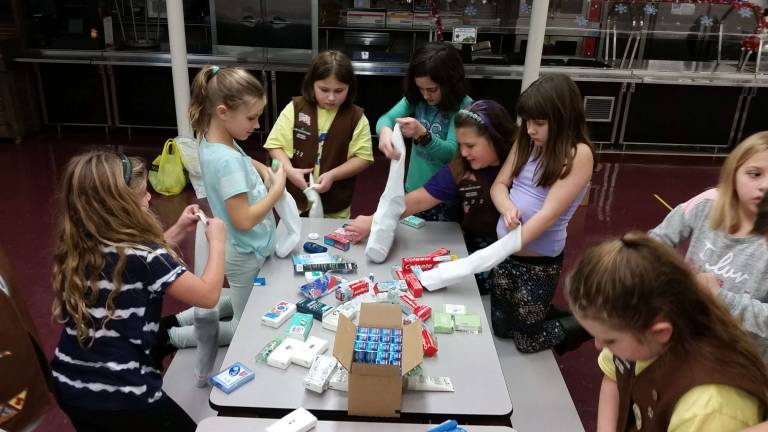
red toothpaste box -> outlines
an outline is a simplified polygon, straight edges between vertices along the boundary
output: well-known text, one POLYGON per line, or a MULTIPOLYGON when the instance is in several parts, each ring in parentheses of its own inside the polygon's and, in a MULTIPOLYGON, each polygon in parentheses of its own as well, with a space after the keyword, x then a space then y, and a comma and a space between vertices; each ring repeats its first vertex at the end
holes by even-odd
POLYGON ((351 244, 349 240, 340 236, 340 235, 333 233, 329 233, 324 235, 324 244, 328 245, 343 251, 349 251, 351 244))

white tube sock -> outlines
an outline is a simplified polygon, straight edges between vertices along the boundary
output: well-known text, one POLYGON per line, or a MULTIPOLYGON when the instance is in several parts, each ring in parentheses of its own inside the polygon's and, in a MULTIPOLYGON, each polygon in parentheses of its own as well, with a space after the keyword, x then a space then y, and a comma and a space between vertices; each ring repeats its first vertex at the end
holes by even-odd
POLYGON ((433 269, 423 272, 420 279, 421 284, 428 290, 432 291, 455 283, 468 276, 490 270, 502 262, 509 256, 522 249, 521 237, 522 225, 518 226, 503 237, 487 247, 479 250, 467 257, 455 261, 443 262, 433 269))
POLYGON ((195 355, 195 368, 193 372, 196 387, 205 387, 208 382, 208 378, 211 374, 216 358, 218 350, 219 317, 217 308, 208 309, 200 308, 194 308, 194 333, 197 340, 197 345, 195 355))
POLYGON ((315 185, 313 175, 311 172, 309 175, 309 187, 304 190, 303 192, 307 198, 311 206, 309 210, 309 217, 314 218, 324 218, 324 211, 320 195, 317 191, 313 186, 315 185))
POLYGON ((366 247, 366 256, 375 263, 380 263, 386 260, 394 239, 395 232, 400 216, 405 209, 404 192, 405 154, 405 146, 399 125, 395 125, 392 136, 392 144, 396 151, 403 155, 400 159, 391 161, 387 182, 376 211, 373 216, 371 230, 366 247))
POLYGON ((294 198, 286 190, 280 199, 275 205, 275 209, 280 218, 281 223, 276 232, 276 244, 275 253, 278 257, 283 258, 290 254, 300 241, 301 227, 301 218, 294 198))

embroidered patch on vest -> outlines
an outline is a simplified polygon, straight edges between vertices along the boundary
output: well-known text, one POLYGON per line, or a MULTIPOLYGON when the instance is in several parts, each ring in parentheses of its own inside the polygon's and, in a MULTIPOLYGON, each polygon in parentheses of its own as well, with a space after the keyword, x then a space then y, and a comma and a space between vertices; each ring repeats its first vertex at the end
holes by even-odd
POLYGON ((301 112, 298 115, 298 121, 307 125, 307 126, 311 126, 311 117, 305 113, 301 112))

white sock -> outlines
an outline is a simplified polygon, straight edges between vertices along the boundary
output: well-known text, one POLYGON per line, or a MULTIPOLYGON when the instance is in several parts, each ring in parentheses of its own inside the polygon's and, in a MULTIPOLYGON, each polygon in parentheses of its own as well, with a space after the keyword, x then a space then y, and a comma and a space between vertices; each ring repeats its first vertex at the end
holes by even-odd
POLYGON ((392 136, 392 143, 396 151, 403 155, 400 159, 391 161, 387 182, 376 211, 373 216, 371 230, 366 247, 366 256, 375 263, 381 263, 385 261, 392 245, 396 228, 401 214, 405 209, 404 193, 405 153, 405 147, 399 125, 395 125, 392 136))
POLYGON ((421 284, 430 291, 445 287, 471 275, 487 271, 498 265, 510 255, 522 249, 521 237, 522 225, 518 226, 503 237, 487 247, 479 250, 467 257, 455 261, 443 262, 433 269, 423 272, 420 279, 421 284))
POLYGON ((303 192, 307 198, 311 206, 309 210, 309 217, 314 218, 324 218, 324 211, 320 195, 314 187, 314 180, 311 172, 309 175, 309 187, 304 190, 303 192))
POLYGON ((196 387, 205 387, 212 372, 218 351, 219 316, 217 308, 208 309, 195 307, 194 310, 194 333, 197 340, 197 345, 195 355, 195 368, 193 373, 196 387))
POLYGON ((280 218, 281 222, 276 232, 276 243, 275 254, 281 258, 285 257, 296 247, 300 240, 301 230, 301 218, 295 200, 286 190, 274 207, 280 218))

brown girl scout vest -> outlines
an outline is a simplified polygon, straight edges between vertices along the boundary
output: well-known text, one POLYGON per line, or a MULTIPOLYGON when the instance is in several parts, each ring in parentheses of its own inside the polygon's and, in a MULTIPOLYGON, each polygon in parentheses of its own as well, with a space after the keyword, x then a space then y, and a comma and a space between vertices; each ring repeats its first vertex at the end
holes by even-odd
MULTIPOLYGON (((318 151, 318 139, 317 108, 312 104, 308 103, 302 96, 292 98, 294 109, 294 123, 293 134, 294 154, 291 160, 292 165, 296 168, 314 168, 318 151)), ((353 104, 351 107, 339 109, 326 135, 319 164, 320 175, 346 162, 349 146, 354 130, 363 114, 363 109, 353 104)), ((354 176, 347 179, 335 181, 332 186, 327 192, 320 194, 324 211, 328 213, 338 212, 350 206, 356 178, 354 176)), ((308 210, 308 201, 302 191, 288 181, 287 189, 295 199, 300 213, 308 210)))
POLYGON ((0 288, 0 430, 21 430, 31 425, 45 414, 54 404, 51 392, 51 375, 46 358, 37 340, 35 328, 22 300, 18 294, 9 263, 4 254, 0 250, 0 282, 8 289, 9 293, 0 288))
POLYGON ((687 392, 698 385, 715 384, 732 386, 750 393, 760 401, 765 413, 766 403, 766 389, 759 387, 756 383, 745 380, 728 372, 705 364, 689 356, 683 359, 668 357, 659 359, 642 371, 639 375, 635 375, 635 363, 626 361, 614 356, 614 362, 619 393, 619 406, 617 431, 667 431, 676 403, 687 392))
POLYGON ((459 204, 462 208, 463 214, 461 225, 464 231, 475 236, 492 237, 496 237, 496 226, 499 216, 499 214, 492 201, 490 195, 490 186, 484 177, 477 173, 473 176, 465 175, 461 178, 456 178, 454 172, 454 182, 457 186, 459 198, 459 204))

